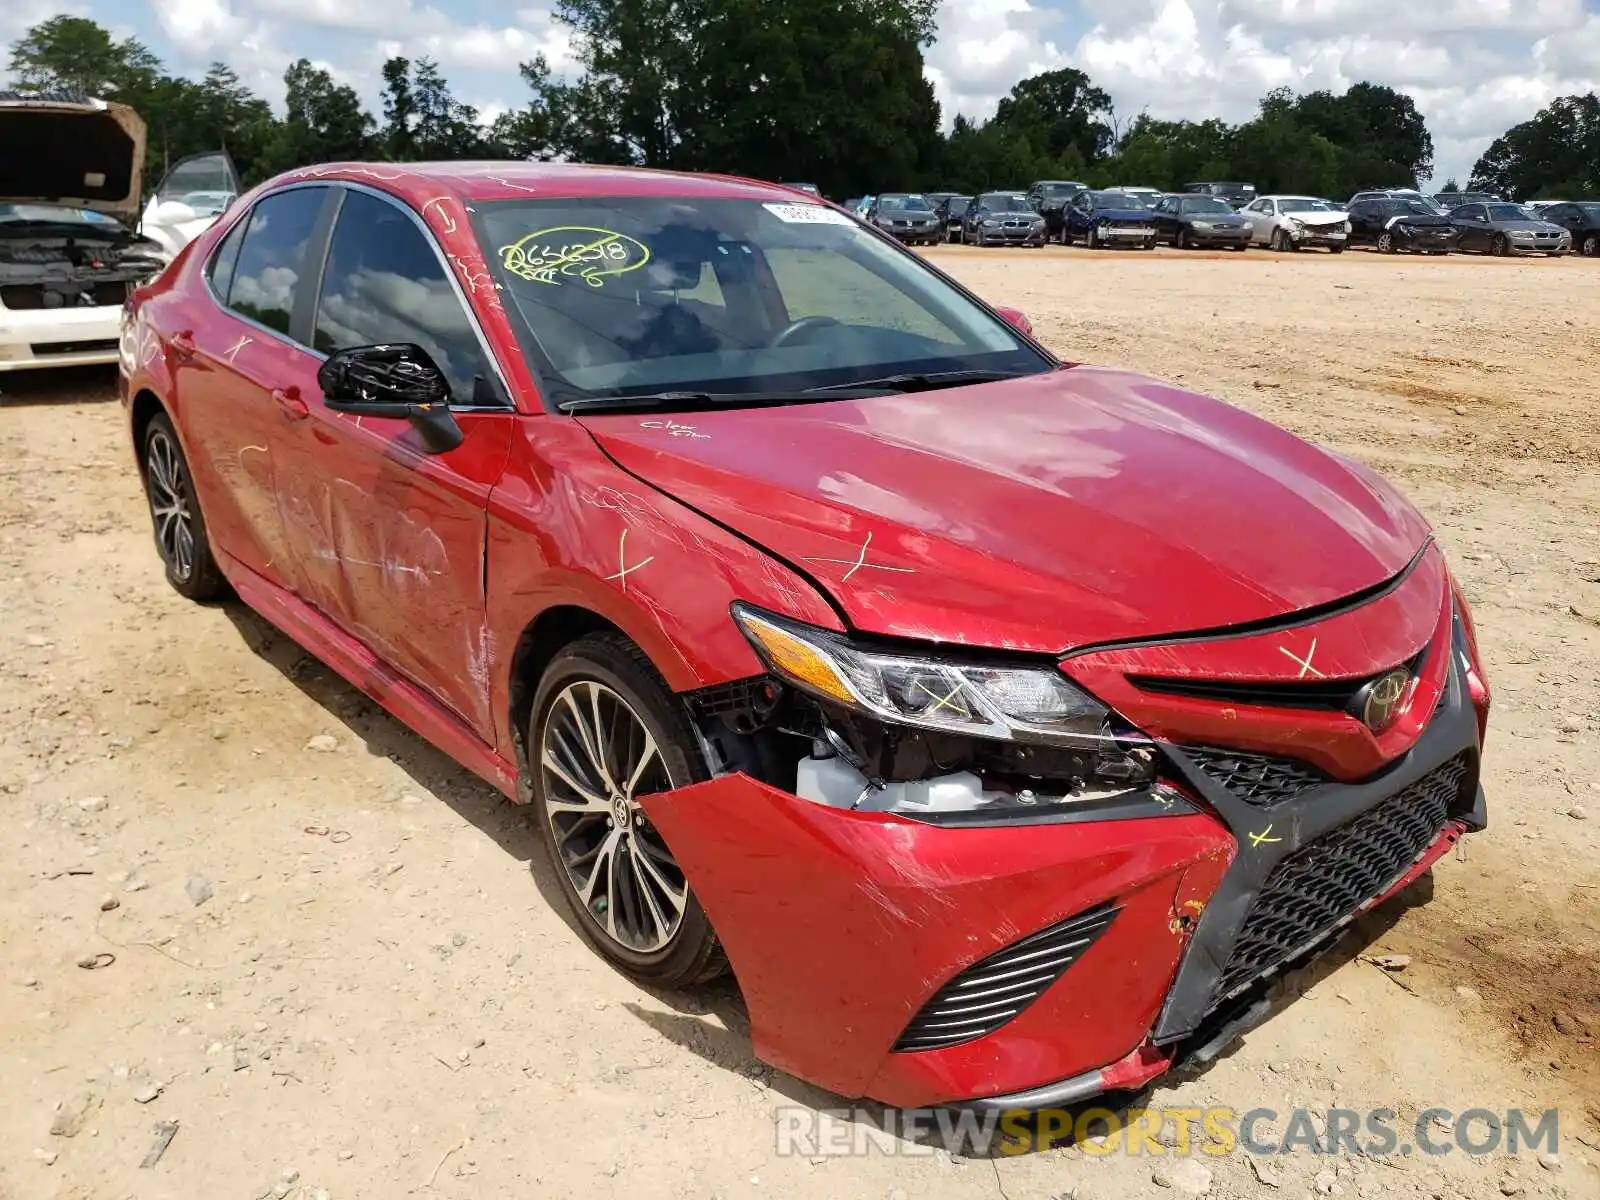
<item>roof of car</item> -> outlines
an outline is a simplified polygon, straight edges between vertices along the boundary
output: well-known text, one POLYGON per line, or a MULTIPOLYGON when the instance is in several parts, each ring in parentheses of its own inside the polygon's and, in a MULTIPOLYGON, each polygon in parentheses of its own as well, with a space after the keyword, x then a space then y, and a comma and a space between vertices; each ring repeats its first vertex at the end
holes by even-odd
POLYGON ((563 163, 483 161, 447 161, 398 164, 351 162, 321 164, 292 171, 278 177, 273 183, 310 180, 345 181, 370 184, 405 195, 423 204, 442 190, 470 200, 555 199, 603 195, 788 200, 804 195, 812 203, 816 198, 784 186, 731 176, 683 173, 639 168, 563 163))

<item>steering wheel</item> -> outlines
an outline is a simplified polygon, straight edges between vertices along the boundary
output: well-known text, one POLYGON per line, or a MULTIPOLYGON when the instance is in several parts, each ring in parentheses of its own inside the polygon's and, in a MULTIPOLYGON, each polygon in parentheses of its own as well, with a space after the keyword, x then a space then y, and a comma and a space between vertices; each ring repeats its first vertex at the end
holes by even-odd
POLYGON ((786 346, 803 333, 809 330, 840 326, 841 322, 832 316, 824 315, 812 315, 796 319, 771 339, 769 346, 774 348, 786 346))

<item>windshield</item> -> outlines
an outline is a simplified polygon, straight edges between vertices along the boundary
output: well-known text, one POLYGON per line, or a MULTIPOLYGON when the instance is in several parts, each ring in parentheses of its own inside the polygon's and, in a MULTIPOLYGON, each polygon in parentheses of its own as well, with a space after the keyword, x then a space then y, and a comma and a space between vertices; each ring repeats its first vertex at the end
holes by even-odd
POLYGON ((1182 211, 1186 213, 1223 213, 1231 215, 1234 211, 1230 205, 1223 201, 1212 197, 1193 197, 1184 199, 1181 203, 1182 211))
POLYGON ((1331 205, 1324 201, 1307 197, 1289 197, 1278 200, 1280 211, 1286 213, 1309 212, 1331 212, 1335 211, 1331 205))
POLYGON ((663 392, 767 393, 843 387, 896 374, 964 371, 1031 373, 1053 369, 1050 360, 1021 341, 1011 328, 919 262, 829 207, 804 203, 669 197, 590 197, 475 204, 474 224, 509 316, 534 369, 558 402, 663 392))
POLYGON ((1017 212, 1032 211, 1025 195, 1021 193, 985 193, 979 199, 979 204, 995 212, 1017 212))
POLYGON ((1041 191, 1043 195, 1052 198, 1069 196, 1083 190, 1083 185, 1068 183, 1051 183, 1042 185, 1041 191))
POLYGON ((1589 203, 1585 203, 1577 206, 1584 215, 1592 220, 1600 220, 1600 204, 1589 203))
POLYGON ((1088 203, 1092 209, 1134 209, 1142 207, 1139 201, 1127 194, 1118 192, 1096 191, 1088 194, 1088 203))
POLYGON ((1486 205, 1489 221, 1522 221, 1536 219, 1532 213, 1520 205, 1505 203, 1495 203, 1486 205))
POLYGON ((912 194, 886 194, 879 198, 878 205, 880 211, 932 212, 932 207, 923 196, 912 194))

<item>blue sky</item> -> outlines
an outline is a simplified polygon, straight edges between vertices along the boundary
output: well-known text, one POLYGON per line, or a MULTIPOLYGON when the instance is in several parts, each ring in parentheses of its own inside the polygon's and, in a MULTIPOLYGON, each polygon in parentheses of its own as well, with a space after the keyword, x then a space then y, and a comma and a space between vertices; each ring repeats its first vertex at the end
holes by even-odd
MULTIPOLYGON (((1557 95, 1600 88, 1600 0, 1123 0, 945 0, 927 67, 949 120, 958 111, 985 117, 1018 78, 1062 65, 1078 66, 1112 94, 1122 119, 1144 110, 1163 118, 1248 117, 1260 95, 1272 87, 1340 89, 1365 78, 1410 92, 1428 119, 1436 144, 1437 178, 1465 177, 1479 153, 1507 125, 1525 119, 1557 95)), ((0 5, 0 43, 8 44, 30 25, 60 11, 92 16, 120 34, 136 34, 175 69, 199 75, 212 59, 223 58, 269 100, 281 101, 283 67, 307 56, 356 88, 375 108, 381 62, 396 53, 437 58, 458 94, 490 115, 524 100, 516 64, 542 50, 558 69, 573 61, 564 31, 550 16, 551 0, 4 0, 0 5)))

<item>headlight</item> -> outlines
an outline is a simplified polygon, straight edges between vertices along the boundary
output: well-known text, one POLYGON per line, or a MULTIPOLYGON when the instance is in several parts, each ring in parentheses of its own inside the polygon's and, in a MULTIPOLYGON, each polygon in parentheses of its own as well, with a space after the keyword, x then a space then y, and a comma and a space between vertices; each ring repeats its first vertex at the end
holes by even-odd
POLYGON ((1352 231, 1352 226, 1350 221, 1346 220, 1340 227, 1341 231, 1347 234, 1352 231))
POLYGON ((838 635, 736 605, 732 614, 766 665, 785 681, 816 696, 895 724, 1001 740, 1092 746, 1100 740, 1111 715, 1110 709, 1072 685, 1056 668, 963 663, 929 655, 892 653, 858 647, 838 635))
POLYGON ((982 222, 982 226, 990 228, 998 227, 1000 223, 997 219, 985 218, 982 222))

